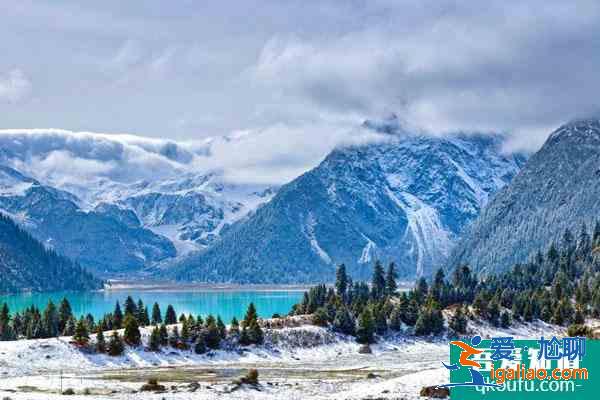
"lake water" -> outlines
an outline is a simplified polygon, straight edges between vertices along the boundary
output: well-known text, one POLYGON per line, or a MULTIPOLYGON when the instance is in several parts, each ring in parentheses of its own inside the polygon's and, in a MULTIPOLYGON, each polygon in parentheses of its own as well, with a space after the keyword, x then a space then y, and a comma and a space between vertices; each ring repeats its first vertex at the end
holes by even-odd
POLYGON ((113 311, 116 301, 120 302, 122 310, 125 298, 130 295, 136 301, 141 298, 151 314, 152 305, 156 302, 160 305, 163 318, 168 304, 173 305, 178 316, 182 313, 205 316, 209 314, 220 315, 227 324, 234 316, 239 319, 243 317, 249 304, 253 301, 260 317, 270 317, 276 313, 283 315, 287 314, 295 303, 301 300, 303 291, 282 291, 278 290, 268 291, 242 290, 174 291, 153 291, 132 289, 126 290, 95 292, 65 292, 31 293, 0 296, 0 304, 6 302, 12 314, 33 305, 43 309, 51 299, 57 306, 64 296, 71 304, 74 314, 79 316, 91 313, 96 319, 100 318, 106 313, 113 311))

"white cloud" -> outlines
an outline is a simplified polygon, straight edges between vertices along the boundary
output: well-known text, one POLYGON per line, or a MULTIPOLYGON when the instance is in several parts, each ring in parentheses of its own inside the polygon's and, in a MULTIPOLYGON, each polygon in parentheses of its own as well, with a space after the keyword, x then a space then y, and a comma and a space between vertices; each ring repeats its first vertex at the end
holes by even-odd
POLYGON ((0 76, 0 102, 17 103, 27 98, 30 94, 32 89, 32 85, 30 81, 20 69, 16 68, 0 76))

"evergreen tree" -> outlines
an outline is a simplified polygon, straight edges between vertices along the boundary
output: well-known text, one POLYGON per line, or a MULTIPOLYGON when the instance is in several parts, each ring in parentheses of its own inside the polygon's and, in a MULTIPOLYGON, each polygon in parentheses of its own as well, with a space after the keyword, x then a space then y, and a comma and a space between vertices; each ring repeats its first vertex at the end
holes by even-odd
POLYGON ((401 308, 398 306, 393 308, 391 313, 390 315, 389 328, 394 331, 400 331, 402 326, 402 313, 401 308))
MULTIPOLYGON (((73 316, 72 315, 66 323, 65 328, 62 334, 64 336, 73 336, 75 333, 76 326, 77 322, 73 316)), ((28 328, 32 329, 31 330, 31 331, 35 331, 35 325, 33 321, 32 320, 28 328)), ((27 335, 29 339, 30 338, 36 338, 37 335, 33 334, 33 336, 27 335)))
POLYGON ((501 314, 500 321, 500 326, 505 329, 509 327, 511 323, 509 314, 507 311, 503 311, 501 314))
POLYGON ((375 326, 372 314, 369 308, 367 306, 359 316, 358 321, 358 325, 356 331, 357 342, 363 344, 367 344, 374 343, 375 326))
POLYGON ((189 341, 190 337, 190 327, 187 318, 185 318, 182 323, 181 335, 181 339, 183 343, 187 343, 189 341))
POLYGON ((181 340, 178 327, 176 324, 171 331, 171 333, 168 340, 171 347, 178 348, 179 345, 181 340))
POLYGON ((47 337, 54 337, 58 336, 60 332, 59 330, 60 326, 59 321, 59 315, 55 306, 53 302, 50 300, 44 311, 42 320, 44 332, 47 337))
POLYGON ((75 329, 74 336, 73 334, 73 339, 77 345, 81 346, 85 346, 89 343, 89 339, 90 339, 87 325, 84 319, 80 318, 77 323, 75 329))
POLYGON ((256 321, 258 317, 256 309, 252 301, 249 305, 244 319, 242 325, 246 327, 249 327, 252 321, 256 321))
POLYGON ((123 314, 119 303, 117 300, 113 314, 113 328, 116 329, 121 329, 123 324, 123 314))
POLYGON ((137 310, 136 319, 137 319, 140 326, 146 326, 150 324, 150 321, 147 308, 144 304, 141 299, 139 301, 138 299, 137 310))
POLYGON ((239 328, 239 324, 238 320, 234 317, 233 317, 231 322, 229 332, 230 334, 235 336, 239 336, 240 332, 239 328))
POLYGON ((123 322, 124 328, 124 341, 129 345, 135 347, 139 346, 141 343, 141 334, 139 328, 138 322, 133 314, 127 313, 123 322))
POLYGON ((340 333, 348 335, 354 335, 355 331, 355 322, 352 316, 346 307, 341 307, 337 309, 335 317, 333 323, 333 330, 340 333))
POLYGON ((108 347, 108 354, 111 356, 119 356, 123 354, 124 350, 124 345, 122 340, 120 336, 117 331, 113 331, 113 333, 110 339, 108 347))
POLYGON ((206 320, 204 337, 207 347, 213 349, 218 349, 220 344, 221 338, 219 330, 217 326, 215 318, 211 315, 209 315, 206 320))
POLYGON ((319 307, 312 316, 312 323, 317 326, 325 327, 328 326, 329 320, 328 322, 329 317, 327 312, 325 308, 321 307, 319 307))
POLYGON ((67 323, 73 316, 72 309, 70 304, 66 297, 64 297, 61 302, 59 308, 58 314, 59 324, 58 328, 59 332, 63 332, 65 330, 67 323))
POLYGON ((160 344, 161 346, 165 346, 169 344, 169 336, 167 328, 165 324, 163 324, 165 323, 161 324, 159 329, 160 339, 160 344))
POLYGON ((158 325, 162 323, 162 316, 159 304, 155 302, 152 309, 152 317, 151 321, 152 325, 158 325))
POLYGON ((375 328, 376 333, 380 335, 385 334, 388 328, 387 323, 386 315, 383 308, 383 304, 375 304, 372 308, 372 312, 375 328))
POLYGON ((489 303, 487 311, 488 315, 488 319, 492 325, 497 326, 498 326, 500 314, 500 309, 499 302, 495 298, 489 303))
POLYGON ((149 341, 149 349, 152 351, 156 352, 160 351, 162 345, 162 341, 160 329, 159 327, 155 325, 151 333, 149 341))
POLYGON ((401 314, 402 321, 409 326, 414 326, 417 320, 419 311, 418 302, 414 299, 410 299, 412 300, 407 300, 406 312, 401 314))
POLYGON ((99 353, 104 353, 107 351, 105 339, 104 334, 101 328, 99 328, 96 335, 96 351, 99 353))
POLYGON ((397 274, 395 268, 395 263, 391 262, 388 266, 386 273, 385 282, 385 291, 388 296, 392 296, 396 293, 397 287, 396 278, 397 280, 397 274))
POLYGON ((11 322, 9 306, 4 302, 0 311, 0 341, 7 341, 14 340, 18 334, 14 330, 10 323, 11 322))
POLYGON ((338 266, 336 273, 336 281, 335 285, 336 291, 339 296, 344 299, 346 296, 348 285, 348 277, 346 271, 346 267, 344 263, 338 266))
POLYGON ((87 313, 85 317, 85 321, 88 327, 88 330, 91 332, 95 330, 96 328, 96 326, 94 318, 92 314, 91 313, 87 313))
POLYGON ((206 353, 207 349, 205 341, 203 335, 199 335, 199 336, 196 341, 194 347, 194 352, 197 354, 202 354, 206 353))
POLYGON ((177 317, 174 309, 173 306, 169 304, 167 308, 166 314, 165 317, 165 323, 168 325, 172 325, 177 323, 177 317))
POLYGON ((422 304, 426 297, 428 293, 428 285, 426 279, 422 276, 417 282, 416 287, 414 292, 415 296, 415 298, 418 304, 422 304))
POLYGON ((371 296, 375 299, 381 299, 385 295, 386 289, 386 282, 383 267, 381 263, 378 260, 375 264, 373 272, 371 290, 371 296))
POLYGON ((454 314, 450 319, 448 324, 450 329, 457 334, 465 334, 467 329, 468 321, 462 306, 459 306, 454 314))
POLYGON ((136 316, 138 312, 138 309, 135 302, 131 296, 127 296, 125 303, 125 316, 128 315, 136 316))
POLYGON ((226 339, 227 334, 227 330, 225 325, 222 320, 220 316, 217 316, 217 318, 216 325, 219 332, 219 335, 221 339, 226 339))

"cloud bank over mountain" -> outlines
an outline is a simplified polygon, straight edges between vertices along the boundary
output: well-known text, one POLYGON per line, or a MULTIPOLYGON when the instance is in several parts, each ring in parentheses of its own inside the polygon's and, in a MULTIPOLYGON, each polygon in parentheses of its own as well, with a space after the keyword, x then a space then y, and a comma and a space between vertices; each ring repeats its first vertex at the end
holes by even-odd
POLYGON ((294 150, 288 163, 275 163, 289 178, 322 158, 342 134, 366 119, 396 112, 409 128, 441 134, 456 131, 505 131, 513 136, 508 147, 534 150, 563 121, 598 108, 600 56, 600 5, 597 1, 549 2, 544 1, 465 3, 450 1, 324 1, 307 8, 304 2, 291 0, 268 4, 247 0, 236 3, 236 8, 224 3, 200 4, 196 2, 172 1, 166 9, 163 2, 118 2, 113 0, 91 4, 65 0, 0 4, 0 32, 6 44, 0 64, 0 111, 4 116, 1 128, 60 127, 76 131, 130 132, 182 141, 195 141, 245 131, 260 132, 238 149, 239 167, 262 162, 261 155, 269 148, 275 156, 294 150))

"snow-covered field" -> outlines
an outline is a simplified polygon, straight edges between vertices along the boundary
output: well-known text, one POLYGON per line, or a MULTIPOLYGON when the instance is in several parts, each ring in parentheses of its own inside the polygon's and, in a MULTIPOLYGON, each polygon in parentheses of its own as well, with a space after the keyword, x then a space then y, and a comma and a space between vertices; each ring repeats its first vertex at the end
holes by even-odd
MULTIPOLYGON (((389 336, 372 346, 373 354, 359 354, 359 345, 349 338, 332 333, 312 325, 267 332, 265 345, 244 350, 221 350, 198 356, 190 351, 164 350, 160 354, 129 348, 122 357, 83 353, 69 344, 69 338, 0 342, 0 398, 21 399, 52 399, 60 397, 59 393, 70 388, 75 391, 74 399, 212 399, 220 398, 243 399, 344 399, 395 398, 416 399, 422 387, 448 381, 448 374, 440 362, 448 358, 448 342, 447 338, 419 339, 404 335, 389 336), (259 370, 260 387, 244 387, 233 391, 232 381, 244 375, 250 367, 259 370), (162 393, 139 392, 140 387, 150 378, 155 378, 168 389, 162 393)), ((482 324, 471 324, 470 329, 481 336, 510 335, 517 337, 536 337, 540 335, 562 334, 560 329, 540 322, 501 330, 482 324)), ((148 332, 142 333, 147 340, 148 332)))

